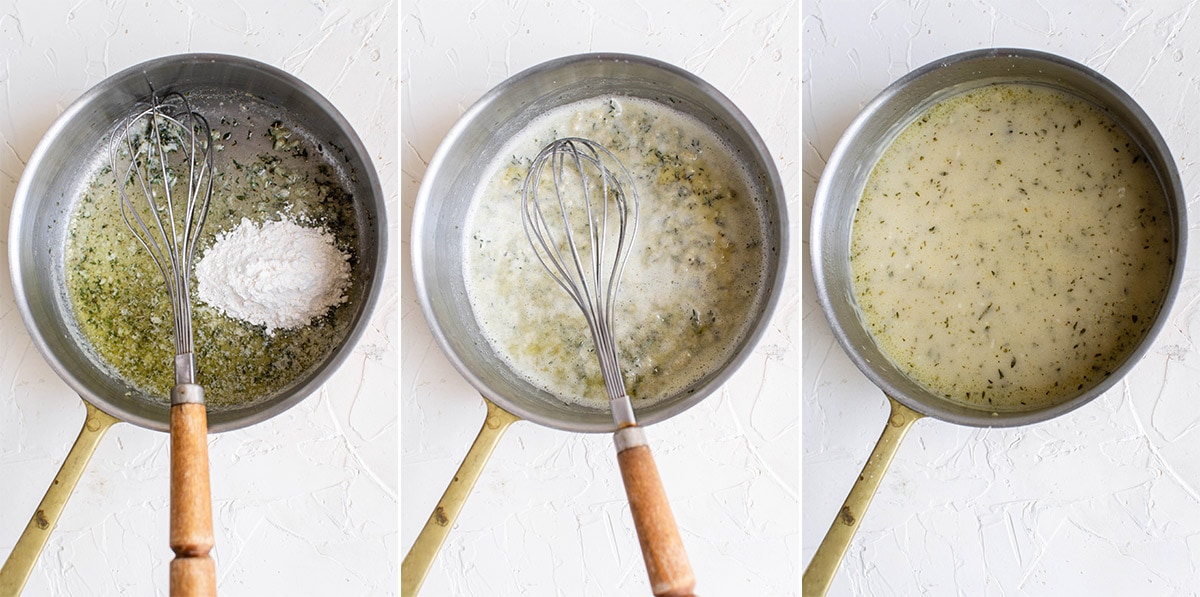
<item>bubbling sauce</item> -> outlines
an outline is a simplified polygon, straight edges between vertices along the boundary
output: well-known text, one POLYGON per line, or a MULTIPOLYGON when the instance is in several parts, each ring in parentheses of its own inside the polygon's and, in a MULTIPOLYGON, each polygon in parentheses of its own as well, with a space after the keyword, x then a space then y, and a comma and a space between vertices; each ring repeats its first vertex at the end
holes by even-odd
POLYGON ((634 177, 641 203, 638 226, 619 291, 614 330, 627 391, 637 406, 675 396, 724 365, 745 335, 765 299, 767 250, 763 196, 729 148, 700 122, 656 103, 627 97, 595 98, 557 108, 536 119, 508 143, 492 167, 488 183, 480 187, 468 215, 464 265, 468 294, 476 319, 489 342, 515 373, 564 401, 599 409, 609 408, 590 332, 580 309, 546 272, 529 245, 522 226, 521 189, 533 157, 551 140, 572 136, 586 137, 612 150, 634 177))
POLYGON ((998 84, 969 91, 940 102, 908 126, 887 149, 869 176, 853 225, 851 249, 855 294, 863 316, 878 344, 911 379, 952 400, 999 411, 1027 410, 1060 402, 1100 382, 1121 364, 1141 341, 1161 307, 1172 271, 1175 246, 1169 207, 1158 178, 1139 147, 1106 112, 1074 96, 1041 86, 998 84))

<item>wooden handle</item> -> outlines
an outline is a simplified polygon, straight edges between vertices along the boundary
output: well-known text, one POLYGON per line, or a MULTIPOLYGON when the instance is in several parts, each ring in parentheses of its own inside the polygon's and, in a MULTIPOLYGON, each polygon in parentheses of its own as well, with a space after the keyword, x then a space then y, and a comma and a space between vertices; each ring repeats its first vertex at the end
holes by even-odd
POLYGON ((653 593, 657 597, 682 597, 693 595, 695 579, 654 460, 640 427, 627 427, 619 430, 614 437, 618 453, 618 462, 653 593))
POLYGON ((839 567, 845 552, 904 437, 913 423, 924 416, 910 409, 889 396, 891 412, 880 438, 851 489, 841 509, 803 574, 802 593, 805 597, 820 597, 826 594, 839 567))
POLYGON ((172 597, 185 596, 185 597, 216 596, 216 590, 215 561, 207 555, 203 557, 192 557, 182 558, 178 556, 170 563, 170 593, 172 597))
POLYGON ((170 479, 170 545, 176 557, 170 564, 170 593, 173 597, 216 596, 215 565, 209 553, 214 544, 207 444, 207 421, 204 403, 178 403, 171 406, 170 429, 171 458, 170 479))
POLYGON ((51 533, 57 524, 68 500, 100 441, 110 427, 119 420, 99 410, 85 400, 86 420, 76 440, 29 522, 0 570, 0 596, 15 596, 21 593, 51 533))

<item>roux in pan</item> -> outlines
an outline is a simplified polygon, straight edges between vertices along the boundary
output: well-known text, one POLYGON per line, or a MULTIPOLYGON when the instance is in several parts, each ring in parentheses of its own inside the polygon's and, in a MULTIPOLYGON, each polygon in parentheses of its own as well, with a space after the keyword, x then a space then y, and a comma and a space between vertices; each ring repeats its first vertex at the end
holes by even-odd
MULTIPOLYGON (((78 330, 100 364, 153 399, 167 402, 174 379, 172 365, 174 354, 171 305, 165 284, 147 249, 141 246, 124 222, 114 175, 105 159, 93 174, 73 211, 66 246, 66 285, 78 330)), ((353 255, 357 233, 353 199, 336 175, 337 156, 319 146, 300 126, 292 128, 279 119, 279 107, 242 97, 233 107, 205 110, 214 134, 215 168, 212 200, 195 260, 199 261, 219 233, 231 231, 245 217, 257 224, 286 219, 333 234, 341 251, 353 255)), ((282 393, 335 349, 348 330, 353 309, 349 301, 337 305, 307 325, 268 334, 264 326, 236 319, 201 301, 193 279, 193 324, 198 384, 204 385, 207 403, 213 409, 241 406, 282 393)))
POLYGON ((581 312, 536 259, 524 232, 521 217, 521 189, 532 159, 549 140, 569 136, 587 137, 613 151, 632 175, 640 197, 637 229, 620 286, 615 327, 626 389, 639 406, 676 396, 726 362, 751 328, 754 316, 767 296, 766 213, 761 192, 735 154, 706 124, 663 105, 635 97, 596 97, 556 108, 536 119, 510 141, 496 159, 488 183, 480 186, 467 219, 464 273, 473 313, 492 346, 515 372, 563 401, 605 410, 608 402, 589 330, 581 312))

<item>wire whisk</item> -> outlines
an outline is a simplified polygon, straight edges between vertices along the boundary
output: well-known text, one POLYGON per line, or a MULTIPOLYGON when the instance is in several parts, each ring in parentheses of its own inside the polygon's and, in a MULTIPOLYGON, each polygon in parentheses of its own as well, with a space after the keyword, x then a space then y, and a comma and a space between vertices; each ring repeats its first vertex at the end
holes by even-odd
MULTIPOLYGON (((639 200, 629 172, 608 149, 588 139, 564 138, 548 144, 534 160, 523 191, 524 230, 540 262, 583 312, 596 346, 602 374, 610 401, 619 401, 626 393, 618 356, 617 342, 613 334, 618 290, 637 225, 639 200)), ((630 420, 617 423, 634 424, 630 408, 630 420)))
MULTIPOLYGON (((123 219, 140 243, 150 255, 165 281, 173 312, 176 355, 192 355, 192 343, 190 288, 191 264, 208 213, 213 185, 213 161, 211 129, 205 118, 194 110, 182 94, 172 93, 161 99, 152 99, 150 104, 123 122, 111 147, 112 168, 117 181, 123 219)), ((176 364, 176 383, 192 383, 194 379, 194 360, 176 364)))
POLYGON ((621 473, 654 595, 692 595, 694 577, 654 461, 625 388, 614 331, 618 290, 638 224, 639 199, 633 177, 610 150, 591 140, 573 137, 552 141, 534 158, 521 195, 524 231, 540 263, 582 310, 593 338, 615 426, 614 439, 621 473))
POLYGON ((175 350, 174 364, 175 384, 171 391, 170 426, 170 545, 175 554, 170 566, 170 591, 172 595, 215 595, 215 564, 209 553, 214 545, 207 445, 207 419, 203 388, 195 382, 190 285, 193 259, 209 209, 213 189, 214 165, 211 128, 205 118, 194 110, 181 93, 170 93, 141 105, 120 124, 110 145, 111 159, 123 220, 153 260, 163 277, 171 303, 175 350))

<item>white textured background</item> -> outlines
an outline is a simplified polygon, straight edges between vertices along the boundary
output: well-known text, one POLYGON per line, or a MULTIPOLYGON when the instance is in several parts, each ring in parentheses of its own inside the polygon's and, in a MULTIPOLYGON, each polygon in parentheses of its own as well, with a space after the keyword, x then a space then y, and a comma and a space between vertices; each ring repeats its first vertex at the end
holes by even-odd
MULTIPOLYGON (((432 339, 413 294, 407 239, 416 192, 429 160, 454 121, 481 95, 511 75, 548 59, 581 52, 614 51, 641 54, 684 67, 717 87, 746 113, 773 153, 786 190, 793 229, 799 222, 798 3, 794 1, 549 2, 463 3, 411 0, 401 8, 402 175, 401 180, 402 275, 401 460, 401 552, 406 553, 484 420, 483 400, 453 369, 432 339)), ((648 434, 703 595, 795 595, 799 587, 799 352, 799 237, 794 234, 791 261, 793 271, 771 327, 756 352, 724 389, 677 417, 649 428, 648 434)), ((578 435, 519 421, 502 438, 425 583, 423 594, 488 597, 514 595, 638 595, 650 594, 609 435, 578 435)))
MULTIPOLYGON (((261 1, 145 2, 18 2, 0 1, 0 226, 6 239, 13 193, 28 157, 53 120, 78 96, 110 74, 153 57, 184 52, 217 52, 243 55, 284 69, 319 90, 349 119, 370 152, 386 195, 392 247, 385 289, 372 323, 352 355, 323 389, 287 412, 256 426, 210 437, 217 573, 221 595, 383 595, 396 593, 398 569, 397 518, 397 250, 397 5, 383 0, 317 0, 282 3, 261 1)), ((25 595, 166 595, 168 561, 168 435, 120 423, 101 442, 26 588, 25 595)), ((33 346, 17 312, 5 258, 0 276, 0 557, 6 557, 82 426, 84 409, 78 397, 58 379, 33 346)))
MULTIPOLYGON (((1096 69, 1130 93, 1160 128, 1177 161, 1189 201, 1191 245, 1182 290, 1163 333, 1133 373, 1103 396, 1064 417, 1028 427, 1000 430, 964 428, 928 418, 917 422, 900 449, 834 583, 831 595, 1194 595, 1200 586, 1200 355, 1195 340, 1200 331, 1200 261, 1196 253, 1196 205, 1200 173, 1194 163, 1200 143, 1200 19, 1193 1, 1098 1, 853 2, 811 0, 803 6, 803 208, 806 227, 817 180, 836 141, 856 113, 885 86, 911 70, 946 55, 982 47, 1011 46, 1048 50, 1096 69)), ((808 261, 803 264, 803 561, 808 563, 881 431, 887 416, 886 400, 849 361, 833 338, 815 299, 808 261)))

